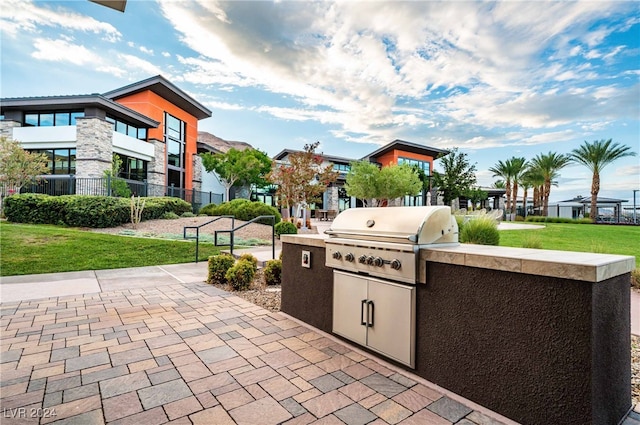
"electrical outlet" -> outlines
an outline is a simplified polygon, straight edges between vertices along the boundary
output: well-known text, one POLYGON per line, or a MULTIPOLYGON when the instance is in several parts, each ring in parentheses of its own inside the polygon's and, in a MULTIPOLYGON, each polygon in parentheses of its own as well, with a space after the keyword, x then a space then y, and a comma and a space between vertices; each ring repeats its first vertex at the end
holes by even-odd
POLYGON ((301 262, 301 266, 305 268, 310 268, 311 264, 311 255, 310 251, 307 251, 303 250, 302 253, 301 262))

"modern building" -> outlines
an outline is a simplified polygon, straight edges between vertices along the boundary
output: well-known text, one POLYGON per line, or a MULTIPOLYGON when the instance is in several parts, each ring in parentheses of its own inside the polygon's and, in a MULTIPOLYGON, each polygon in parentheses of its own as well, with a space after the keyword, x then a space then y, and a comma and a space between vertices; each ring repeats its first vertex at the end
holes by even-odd
MULTIPOLYGON (((321 201, 314 205, 314 209, 339 212, 352 207, 362 206, 361 200, 348 196, 344 187, 346 176, 350 169, 350 164, 354 161, 361 160, 373 162, 382 167, 401 164, 407 164, 419 167, 430 181, 433 171, 433 162, 441 155, 446 155, 448 151, 397 139, 390 143, 361 158, 350 158, 321 154, 325 166, 332 164, 334 169, 339 172, 338 180, 329 186, 323 195, 321 201)), ((275 205, 275 187, 254 191, 252 198, 271 205, 275 205)), ((428 205, 427 197, 430 196, 426 192, 414 197, 408 197, 403 201, 405 205, 428 205)), ((276 162, 287 163, 289 155, 298 151, 290 149, 284 149, 273 157, 276 162)))
MULTIPOLYGON (((198 121, 211 116, 211 111, 163 77, 159 75, 101 94, 12 98, 0 98, 0 135, 19 141, 24 149, 47 154, 51 174, 46 180, 70 181, 70 176, 77 183, 83 179, 102 178, 106 170, 110 170, 114 153, 124 162, 120 176, 130 181, 144 182, 149 191, 147 195, 157 194, 170 188, 183 197, 201 189, 202 169, 197 147, 198 121)), ((79 187, 74 187, 74 193, 82 193, 79 187)))
MULTIPOLYGON (((549 204, 548 209, 548 217, 555 217, 575 219, 582 218, 590 216, 591 202, 591 198, 579 196, 572 199, 549 204)), ((628 202, 628 200, 610 198, 598 197, 596 201, 597 212, 596 217, 596 222, 613 223, 617 223, 629 221, 630 217, 625 217, 622 215, 623 211, 622 204, 628 202)))

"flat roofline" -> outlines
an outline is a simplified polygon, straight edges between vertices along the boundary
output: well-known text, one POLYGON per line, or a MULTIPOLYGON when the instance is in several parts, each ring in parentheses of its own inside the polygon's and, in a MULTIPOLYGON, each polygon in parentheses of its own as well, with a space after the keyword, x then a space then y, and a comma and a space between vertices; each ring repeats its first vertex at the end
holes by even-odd
POLYGON ((63 109, 82 109, 94 107, 104 110, 117 118, 120 118, 139 126, 149 128, 156 128, 160 123, 134 110, 105 97, 99 94, 92 94, 88 95, 50 96, 33 97, 11 98, 4 98, 0 99, 0 113, 4 113, 4 111, 49 111, 53 112, 63 109))

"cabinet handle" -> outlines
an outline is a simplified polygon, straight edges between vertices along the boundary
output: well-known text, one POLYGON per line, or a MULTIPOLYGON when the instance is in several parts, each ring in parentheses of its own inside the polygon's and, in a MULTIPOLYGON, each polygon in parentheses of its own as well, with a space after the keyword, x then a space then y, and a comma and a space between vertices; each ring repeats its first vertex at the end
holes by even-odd
MULTIPOLYGON (((361 313, 360 311, 361 319, 361 325, 366 326, 367 324, 367 323, 363 317, 364 317, 364 307, 367 301, 368 300, 364 299, 361 302, 361 313)), ((368 306, 367 308, 367 321, 368 319, 368 306)))
POLYGON ((369 305, 371 308, 370 322, 367 325, 367 327, 373 327, 374 325, 374 302, 372 301, 367 301, 367 318, 369 318, 369 305))

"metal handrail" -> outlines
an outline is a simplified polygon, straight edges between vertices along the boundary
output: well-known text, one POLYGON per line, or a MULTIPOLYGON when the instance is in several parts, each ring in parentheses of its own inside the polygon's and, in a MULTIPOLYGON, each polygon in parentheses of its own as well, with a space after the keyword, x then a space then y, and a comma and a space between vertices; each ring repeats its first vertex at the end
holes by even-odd
MULTIPOLYGON (((199 234, 200 228, 224 218, 230 218, 232 221, 232 228, 234 225, 235 216, 231 215, 223 215, 216 218, 212 220, 197 226, 185 226, 183 229, 183 239, 196 239, 195 263, 198 263, 199 255, 199 234), (196 233, 195 237, 187 235, 187 229, 196 229, 196 233)), ((217 246, 217 237, 216 235, 215 245, 217 246)))
POLYGON ((275 215, 261 215, 237 227, 227 230, 215 230, 214 244, 218 247, 217 242, 218 233, 230 233, 230 254, 233 255, 234 243, 234 235, 235 231, 240 229, 261 219, 265 219, 266 218, 271 219, 272 235, 272 259, 275 259, 275 215))
POLYGON ((231 215, 224 215, 202 224, 198 226, 185 226, 183 229, 183 239, 196 239, 196 245, 195 262, 198 263, 199 245, 199 232, 200 228, 219 220, 223 218, 231 218, 232 222, 231 225, 231 229, 225 230, 214 230, 214 245, 219 247, 218 240, 218 233, 230 233, 230 239, 229 244, 230 250, 230 254, 233 255, 235 231, 240 229, 261 219, 271 219, 272 235, 272 258, 275 259, 275 215, 261 215, 235 228, 235 216, 231 215), (195 237, 187 235, 187 229, 196 229, 196 233, 195 237))

